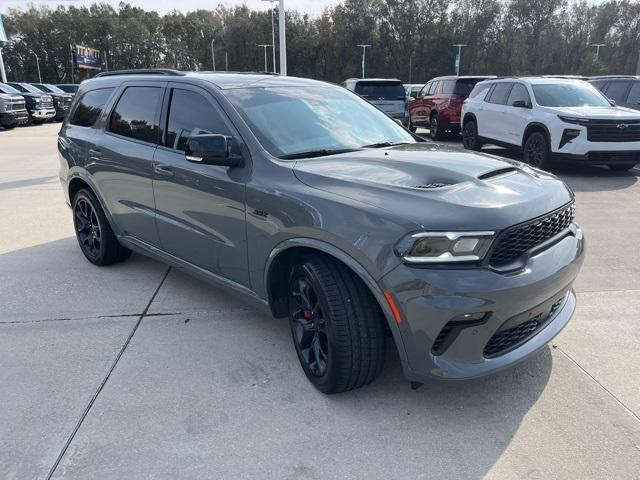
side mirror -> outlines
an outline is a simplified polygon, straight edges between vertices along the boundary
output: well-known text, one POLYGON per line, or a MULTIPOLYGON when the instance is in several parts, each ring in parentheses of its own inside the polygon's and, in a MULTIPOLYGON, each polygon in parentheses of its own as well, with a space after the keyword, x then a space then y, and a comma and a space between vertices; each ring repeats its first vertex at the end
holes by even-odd
POLYGON ((418 94, 418 92, 411 92, 410 95, 410 97, 414 98, 413 99, 417 98, 418 94))
POLYGON ((524 100, 515 100, 511 105, 511 106, 519 108, 529 108, 529 107, 528 103, 524 100))
POLYGON ((223 135, 215 134, 199 134, 190 137, 187 141, 185 153, 186 160, 197 163, 230 167, 242 166, 242 156, 231 153, 229 138, 223 135))

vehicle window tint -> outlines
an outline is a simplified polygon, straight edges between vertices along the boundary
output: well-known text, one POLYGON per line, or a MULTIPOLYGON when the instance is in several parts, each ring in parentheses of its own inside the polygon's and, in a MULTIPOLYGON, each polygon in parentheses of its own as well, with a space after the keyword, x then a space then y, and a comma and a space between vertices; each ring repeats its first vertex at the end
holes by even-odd
POLYGON ((507 101, 507 105, 511 106, 517 101, 524 101, 526 105, 530 105, 530 97, 526 88, 523 84, 515 83, 510 93, 507 101))
POLYGON ((162 89, 158 87, 128 87, 119 99, 111 118, 109 130, 114 133, 135 139, 153 143, 157 143, 158 130, 158 126, 156 122, 156 113, 161 99, 162 89))
POLYGON ((401 82, 383 81, 359 81, 355 87, 355 92, 365 98, 384 99, 405 99, 405 92, 401 82))
POLYGON ((611 82, 608 87, 606 91, 606 96, 620 104, 625 103, 626 97, 626 93, 629 86, 629 82, 611 82))
POLYGON ((603 80, 599 80, 601 81, 594 81, 590 82, 594 87, 600 90, 603 90, 603 88, 606 82, 603 80))
POLYGON ((447 80, 441 82, 441 93, 446 94, 453 94, 455 89, 456 84, 456 80, 447 80))
POLYGON ((79 101, 70 117, 69 123, 77 126, 90 127, 94 125, 113 91, 113 88, 104 88, 90 91, 83 95, 79 101))
POLYGON ((172 93, 167 122, 167 130, 165 146, 184 151, 188 138, 192 135, 204 133, 231 135, 222 118, 207 99, 202 95, 192 91, 178 89, 174 89, 172 93))
POLYGON ((439 87, 440 83, 439 81, 434 81, 436 82, 432 82, 432 83, 427 94, 428 95, 434 95, 437 91, 439 87))
POLYGON ((484 97, 491 86, 491 84, 477 84, 473 89, 469 95, 469 98, 474 98, 478 96, 484 97))
POLYGON ((420 97, 426 96, 431 85, 431 83, 427 83, 422 89, 419 94, 419 98, 420 97))
POLYGON ((456 81, 453 93, 459 96, 468 97, 475 86, 480 79, 461 79, 456 81))
POLYGON ((507 98, 512 85, 512 83, 505 82, 503 83, 497 83, 492 91, 486 101, 490 103, 499 104, 506 104, 507 98))
POLYGON ((631 105, 640 105, 640 82, 636 81, 632 85, 628 95, 627 103, 631 105))

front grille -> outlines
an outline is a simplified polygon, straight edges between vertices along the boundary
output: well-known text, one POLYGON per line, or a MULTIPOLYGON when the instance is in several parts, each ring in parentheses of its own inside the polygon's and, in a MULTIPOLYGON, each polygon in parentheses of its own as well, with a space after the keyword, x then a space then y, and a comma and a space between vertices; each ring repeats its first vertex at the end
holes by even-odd
POLYGON ((558 234, 569 227, 575 216, 575 206, 573 203, 560 209, 533 220, 507 228, 498 237, 489 258, 489 265, 496 267, 503 266, 515 260, 528 251, 558 234))
POLYGON ((14 111, 24 110, 25 109, 25 105, 24 101, 19 101, 17 102, 12 102, 11 101, 9 110, 14 111))
POLYGON ((619 121, 597 121, 589 122, 587 129, 587 140, 597 142, 625 142, 640 141, 640 121, 636 120, 632 121, 619 121))
POLYGON ((588 153, 588 161, 595 163, 608 163, 625 162, 634 163, 632 162, 640 163, 640 152, 636 151, 592 151, 588 153))
POLYGON ((37 104, 37 108, 43 109, 48 108, 46 109, 53 108, 53 101, 51 100, 47 100, 49 101, 43 101, 37 104))
POLYGON ((562 303, 564 296, 554 303, 548 313, 540 313, 524 322, 520 324, 510 328, 498 331, 493 335, 485 347, 483 353, 486 358, 495 357, 508 352, 522 344, 539 332, 553 317, 562 303))

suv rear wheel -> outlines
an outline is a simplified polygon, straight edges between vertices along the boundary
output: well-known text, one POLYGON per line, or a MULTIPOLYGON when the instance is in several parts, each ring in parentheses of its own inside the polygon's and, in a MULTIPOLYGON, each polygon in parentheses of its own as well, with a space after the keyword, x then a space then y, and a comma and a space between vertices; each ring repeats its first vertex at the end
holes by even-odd
POLYGON ((321 255, 310 255, 293 268, 290 279, 289 298, 289 314, 291 331, 297 355, 306 376, 317 389, 325 393, 339 393, 366 385, 376 378, 382 369, 385 355, 385 336, 383 315, 375 300, 362 282, 341 263, 321 255))
POLYGON ((130 256, 131 251, 120 245, 112 230, 100 205, 94 194, 86 189, 80 189, 73 199, 73 205, 74 225, 78 242, 81 249, 86 258, 93 264, 101 266, 116 263, 124 260, 130 256))
POLYGON ((549 143, 546 134, 540 131, 535 131, 528 136, 525 142, 523 150, 523 161, 531 166, 539 168, 548 168, 550 163, 550 154, 549 143))
POLYGON ((467 120, 464 125, 462 135, 464 148, 470 150, 479 151, 482 147, 482 143, 479 141, 476 122, 473 120, 467 120))

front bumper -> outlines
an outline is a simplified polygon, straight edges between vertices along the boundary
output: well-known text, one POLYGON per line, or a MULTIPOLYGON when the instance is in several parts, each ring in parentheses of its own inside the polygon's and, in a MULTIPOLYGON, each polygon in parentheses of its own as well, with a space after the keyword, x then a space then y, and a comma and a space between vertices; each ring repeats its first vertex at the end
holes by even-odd
POLYGON ((56 116, 56 112, 55 108, 35 108, 35 109, 31 111, 31 116, 39 120, 47 120, 56 116))
POLYGON ((412 381, 424 381, 431 378, 448 379, 466 379, 486 375, 514 365, 541 349, 562 330, 574 313, 576 302, 571 286, 578 273, 584 257, 584 240, 580 229, 573 224, 571 232, 549 248, 531 257, 522 270, 507 274, 480 267, 423 268, 401 264, 381 279, 382 288, 392 293, 403 319, 398 326, 401 340, 406 355, 405 376, 412 381), (524 326, 539 315, 545 320, 538 329, 498 353, 486 354, 488 345, 508 328, 524 326), (454 319, 469 313, 485 314, 481 321, 461 328, 459 323, 453 338, 447 337, 448 345, 443 349, 434 349, 454 319))
POLYGON ((634 165, 640 163, 640 149, 636 151, 621 151, 617 150, 595 151, 590 151, 585 154, 552 153, 552 159, 559 162, 579 164, 590 165, 634 165))
POLYGON ((28 113, 26 109, 25 110, 15 111, 0 113, 0 125, 5 126, 25 125, 28 121, 28 113))
POLYGON ((596 165, 621 164, 633 164, 640 163, 640 141, 592 141, 588 140, 587 128, 581 125, 563 124, 562 129, 558 129, 557 134, 552 135, 551 155, 554 160, 566 162, 596 165), (568 141, 562 139, 566 130, 573 130, 579 132, 578 136, 568 141))

